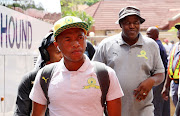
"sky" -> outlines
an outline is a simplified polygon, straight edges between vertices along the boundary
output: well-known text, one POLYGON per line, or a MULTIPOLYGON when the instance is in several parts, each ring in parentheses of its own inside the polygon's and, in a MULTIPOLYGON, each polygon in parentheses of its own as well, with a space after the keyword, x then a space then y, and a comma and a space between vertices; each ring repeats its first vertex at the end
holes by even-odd
POLYGON ((61 12, 60 1, 61 0, 34 0, 35 4, 41 3, 46 11, 53 13, 56 12, 56 13, 60 13, 61 12))
MULTIPOLYGON (((61 0, 32 0, 36 3, 34 4, 38 4, 41 3, 42 4, 44 9, 49 12, 52 13, 57 12, 55 13, 60 13, 61 12, 60 1, 61 0)), ((14 0, 0 0, 0 2, 5 3, 10 3, 14 0)))

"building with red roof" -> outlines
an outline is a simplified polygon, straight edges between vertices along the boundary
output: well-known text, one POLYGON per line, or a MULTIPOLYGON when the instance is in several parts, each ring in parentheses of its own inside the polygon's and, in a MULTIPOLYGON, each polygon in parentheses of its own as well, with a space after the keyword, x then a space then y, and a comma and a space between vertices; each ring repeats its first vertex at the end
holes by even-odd
MULTIPOLYGON (((123 8, 127 6, 135 6, 139 8, 141 12, 141 16, 147 20, 141 25, 141 32, 145 32, 147 28, 151 26, 155 26, 159 28, 162 32, 166 32, 177 23, 180 22, 180 4, 179 0, 101 0, 101 1, 85 9, 85 12, 94 18, 94 26, 92 31, 94 31, 96 36, 107 36, 112 35, 121 31, 121 28, 116 24, 115 23, 118 18, 119 11, 123 8)), ((164 34, 166 35, 165 37, 169 35, 164 34)), ((172 35, 174 34, 169 34, 172 35)))

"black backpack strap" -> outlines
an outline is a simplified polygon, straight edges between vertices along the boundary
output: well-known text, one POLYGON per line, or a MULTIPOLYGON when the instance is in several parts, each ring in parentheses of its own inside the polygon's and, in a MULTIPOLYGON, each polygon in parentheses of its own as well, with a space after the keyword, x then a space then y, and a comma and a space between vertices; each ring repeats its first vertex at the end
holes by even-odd
POLYGON ((47 100, 47 105, 50 103, 48 95, 48 89, 51 78, 53 73, 52 74, 53 70, 54 69, 56 69, 53 67, 56 67, 56 63, 52 63, 52 64, 47 65, 43 68, 41 76, 40 83, 42 89, 47 100))
POLYGON ((105 64, 101 63, 102 62, 93 61, 95 71, 97 75, 97 76, 100 86, 102 93, 101 100, 101 104, 103 108, 104 106, 104 112, 106 116, 109 114, 107 114, 106 103, 106 97, 109 87, 110 83, 109 76, 107 69, 105 68, 105 64))

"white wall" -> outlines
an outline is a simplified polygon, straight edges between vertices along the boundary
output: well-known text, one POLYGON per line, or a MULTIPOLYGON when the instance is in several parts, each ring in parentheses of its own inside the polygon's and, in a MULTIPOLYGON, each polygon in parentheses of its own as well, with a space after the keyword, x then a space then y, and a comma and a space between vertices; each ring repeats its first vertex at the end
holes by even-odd
POLYGON ((0 6, 0 97, 5 97, 4 101, 0 101, 0 115, 8 116, 12 116, 15 104, 17 91, 18 86, 24 74, 33 69, 34 65, 34 56, 36 56, 39 54, 38 50, 38 46, 39 46, 43 38, 49 31, 52 27, 53 25, 34 18, 23 14, 3 6, 0 6))

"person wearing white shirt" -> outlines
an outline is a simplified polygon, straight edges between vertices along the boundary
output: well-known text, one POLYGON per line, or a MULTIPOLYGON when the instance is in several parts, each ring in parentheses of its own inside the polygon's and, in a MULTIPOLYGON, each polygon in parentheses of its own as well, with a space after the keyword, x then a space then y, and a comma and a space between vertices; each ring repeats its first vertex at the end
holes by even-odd
MULTIPOLYGON (((54 32, 55 40, 59 47, 63 55, 63 59, 59 62, 58 62, 56 67, 52 75, 51 80, 49 84, 48 95, 50 103, 48 106, 50 116, 103 116, 103 108, 101 104, 101 95, 102 95, 99 82, 98 81, 97 76, 94 70, 94 65, 90 60, 84 53, 86 46, 86 36, 88 29, 88 25, 80 19, 76 17, 71 16, 67 16, 57 21, 54 25, 54 32)), ((124 95, 116 75, 114 70, 107 66, 105 66, 108 72, 110 82, 108 91, 106 96, 108 115, 111 116, 121 116, 121 97, 124 95)), ((33 88, 30 94, 30 98, 32 99, 33 103, 33 111, 32 116, 42 116, 44 115, 47 103, 47 99, 44 95, 39 82, 41 75, 42 70, 40 70, 37 75, 33 88)))

